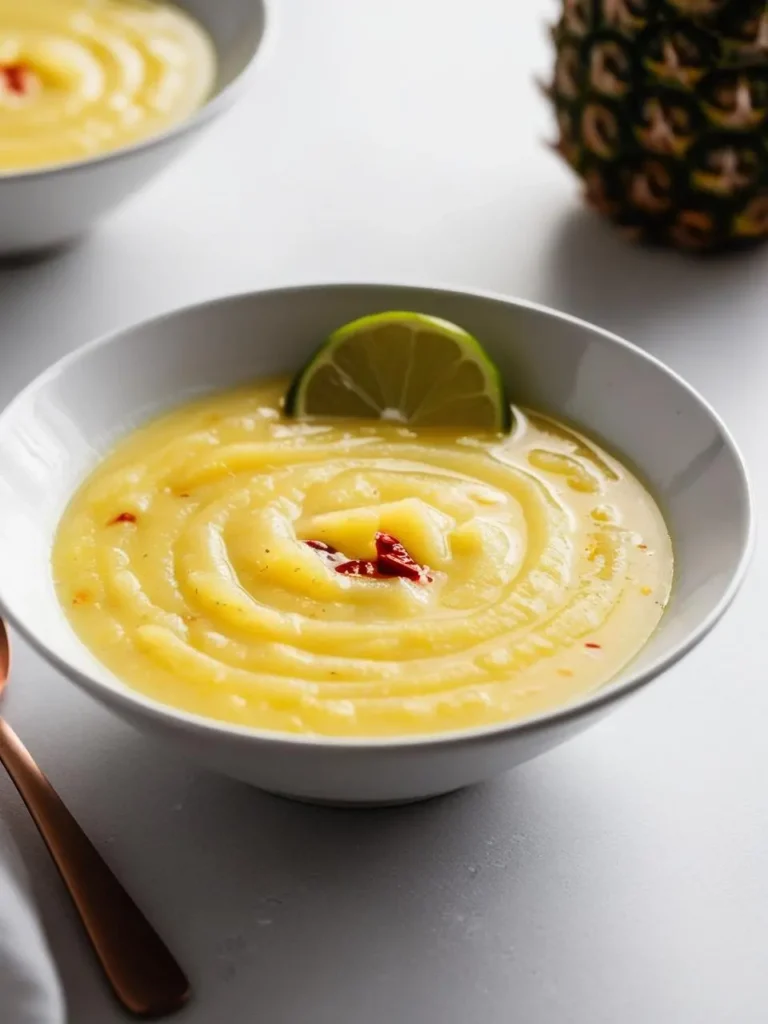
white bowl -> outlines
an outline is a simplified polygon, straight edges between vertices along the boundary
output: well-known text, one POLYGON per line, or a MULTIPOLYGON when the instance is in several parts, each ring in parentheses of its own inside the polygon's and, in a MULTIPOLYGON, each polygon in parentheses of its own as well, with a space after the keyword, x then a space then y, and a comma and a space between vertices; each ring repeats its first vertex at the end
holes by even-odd
POLYGON ((0 257, 14 256, 54 248, 75 239, 169 165, 207 125, 229 108, 239 95, 264 40, 267 21, 264 0, 174 0, 205 27, 213 40, 217 54, 218 70, 214 95, 195 115, 169 130, 140 143, 89 160, 8 174, 0 173, 0 257))
POLYGON ((148 322, 86 346, 55 365, 23 391, 0 416, 0 607, 14 626, 66 676, 140 730, 157 735, 204 764, 268 790, 313 801, 368 804, 412 800, 443 793, 501 773, 575 735, 671 666, 703 638, 728 607, 746 571, 752 532, 749 490, 742 460, 723 424, 699 395, 651 356, 598 328, 535 305, 483 295, 441 290, 371 285, 331 285, 269 291, 215 301, 148 322), (657 632, 629 668, 612 684, 574 705, 515 724, 447 736, 379 742, 300 738, 221 724, 159 704, 125 686, 91 656, 71 630, 54 593, 49 562, 52 538, 60 516, 75 487, 118 437, 154 413, 202 390, 227 388, 260 376, 293 371, 333 328, 360 315, 395 308, 413 309, 455 321, 483 340, 521 402, 579 424, 637 467, 659 500, 672 534, 677 560, 673 598, 657 632))

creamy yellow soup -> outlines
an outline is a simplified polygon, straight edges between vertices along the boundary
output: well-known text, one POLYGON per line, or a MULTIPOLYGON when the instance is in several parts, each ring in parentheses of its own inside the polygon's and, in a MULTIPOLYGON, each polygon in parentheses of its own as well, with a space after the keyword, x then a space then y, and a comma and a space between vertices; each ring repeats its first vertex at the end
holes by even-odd
POLYGON ((374 737, 441 732, 517 720, 581 697, 608 681, 637 653, 658 624, 670 591, 673 563, 670 539, 658 507, 637 479, 604 450, 571 429, 531 412, 516 409, 514 433, 509 438, 467 436, 369 421, 297 422, 281 416, 286 380, 203 399, 151 423, 124 440, 85 482, 66 511, 54 541, 53 570, 59 597, 73 627, 86 646, 119 677, 151 698, 197 714, 262 729, 333 736, 374 737), (396 538, 421 570, 419 579, 367 577, 338 571, 339 564, 373 559, 379 532, 396 538))
POLYGON ((190 115, 207 99, 213 87, 216 61, 213 45, 204 29, 178 7, 153 0, 0 0, 0 175, 94 157, 161 132, 190 115))

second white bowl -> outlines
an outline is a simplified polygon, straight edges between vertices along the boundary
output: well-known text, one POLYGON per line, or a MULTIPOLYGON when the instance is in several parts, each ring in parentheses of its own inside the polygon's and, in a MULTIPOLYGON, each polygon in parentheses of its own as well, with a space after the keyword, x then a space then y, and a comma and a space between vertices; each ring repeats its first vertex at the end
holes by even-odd
POLYGON ((26 172, 0 175, 0 258, 42 251, 62 245, 78 237, 169 165, 203 129, 234 103, 244 83, 245 73, 252 67, 264 40, 267 23, 264 0, 175 0, 207 29, 215 45, 218 69, 215 93, 197 114, 170 130, 133 146, 111 152, 90 160, 26 172))

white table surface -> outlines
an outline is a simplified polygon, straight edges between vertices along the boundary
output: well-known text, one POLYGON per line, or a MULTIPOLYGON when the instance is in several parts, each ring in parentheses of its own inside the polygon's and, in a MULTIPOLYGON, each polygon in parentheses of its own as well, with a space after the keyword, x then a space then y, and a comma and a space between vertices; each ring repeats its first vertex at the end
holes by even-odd
MULTIPOLYGON (((726 620, 694 654, 614 717, 564 748, 485 786, 422 806, 380 812, 342 812, 291 805, 194 768, 112 719, 18 642, 7 714, 105 856, 169 942, 194 981, 194 1000, 180 1019, 193 1024, 756 1024, 768 1015, 768 741, 768 681, 764 672, 766 619, 759 597, 768 557, 759 549, 750 578, 726 620)), ((768 250, 708 263, 632 249, 579 207, 572 178, 541 145, 550 118, 530 79, 551 59, 540 21, 551 5, 537 0, 291 0, 280 5, 278 31, 246 99, 181 162, 78 247, 40 264, 0 268, 0 401, 4 401, 53 360, 96 335, 185 303, 249 288, 319 280, 377 279, 483 287, 555 305, 615 330, 661 357, 698 387, 729 422, 751 466, 759 508, 768 489, 768 250)), ((3 776, 0 806, 30 866, 75 1024, 110 1024, 126 1019, 112 1002, 51 864, 18 799, 3 776)))

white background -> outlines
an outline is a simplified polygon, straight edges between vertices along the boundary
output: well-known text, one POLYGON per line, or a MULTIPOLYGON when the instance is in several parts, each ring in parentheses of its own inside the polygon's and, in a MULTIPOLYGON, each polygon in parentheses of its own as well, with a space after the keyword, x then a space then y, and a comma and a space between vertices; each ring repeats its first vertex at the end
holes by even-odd
MULTIPOLYGON (((768 557, 759 549, 751 576, 726 621, 685 663, 584 738, 500 780, 431 804, 393 811, 339 812, 292 805, 196 770, 110 718, 17 642, 7 714, 97 845, 168 941, 194 982, 195 1000, 180 1020, 196 1024, 756 1024, 768 1014, 768 718, 764 594, 768 557)), ((291 0, 278 6, 277 30, 245 101, 174 168, 77 248, 38 264, 0 267, 0 402, 53 360, 96 335, 185 303, 236 291, 285 283, 360 279, 475 286, 545 302, 623 334, 680 370, 716 406, 734 431, 751 467, 759 509, 768 486, 765 439, 768 415, 768 250, 708 263, 632 249, 578 205, 576 184, 543 145, 551 119, 531 80, 552 61, 541 20, 557 6, 534 0, 291 0)), ((75 1024, 111 1024, 120 1020, 49 860, 8 781, 1 778, 0 807, 29 863, 75 1024)))

